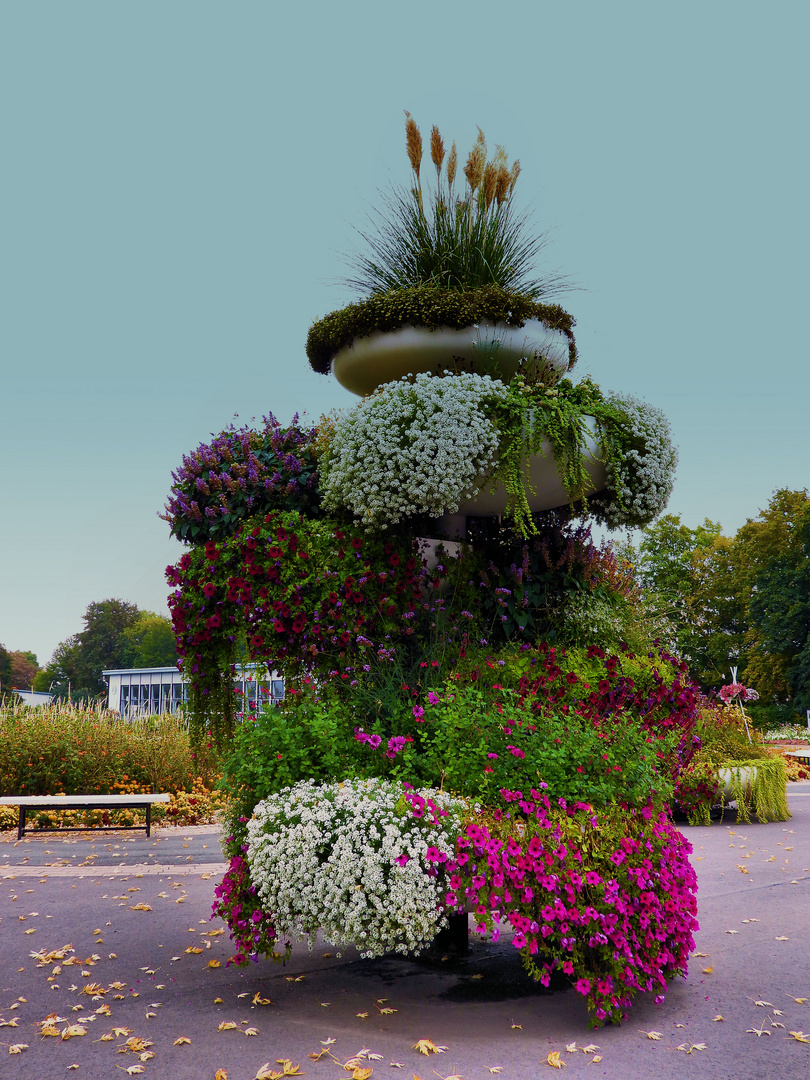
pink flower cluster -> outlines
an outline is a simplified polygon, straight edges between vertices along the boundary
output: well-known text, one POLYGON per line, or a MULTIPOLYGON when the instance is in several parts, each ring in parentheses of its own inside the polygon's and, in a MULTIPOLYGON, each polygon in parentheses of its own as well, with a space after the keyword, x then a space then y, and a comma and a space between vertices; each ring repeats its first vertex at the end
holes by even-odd
POLYGON ((282 955, 275 952, 276 934, 270 915, 262 910, 256 895, 256 887, 250 884, 249 867, 245 855, 248 846, 243 845, 242 852, 232 857, 222 881, 215 889, 216 900, 212 908, 211 918, 219 917, 226 921, 230 929, 230 936, 237 952, 226 963, 243 966, 250 960, 257 961, 260 954, 280 960, 282 955))
POLYGON ((576 979, 575 988, 587 997, 592 1025, 623 1017, 637 991, 656 991, 662 1001, 669 976, 686 973, 696 923, 697 878, 687 858, 692 848, 663 812, 655 814, 652 809, 595 811, 585 803, 552 805, 546 795, 532 788, 530 799, 504 789, 501 794, 511 809, 485 824, 470 823, 458 841, 456 859, 445 867, 449 886, 445 902, 456 910, 472 909, 478 917, 478 932, 492 930, 496 939, 504 922, 514 928, 513 942, 533 978, 547 986, 555 970, 576 979))
POLYGON ((734 700, 749 700, 754 701, 759 700, 759 695, 757 691, 746 687, 742 684, 736 683, 732 683, 721 688, 719 692, 720 698, 727 703, 734 700))

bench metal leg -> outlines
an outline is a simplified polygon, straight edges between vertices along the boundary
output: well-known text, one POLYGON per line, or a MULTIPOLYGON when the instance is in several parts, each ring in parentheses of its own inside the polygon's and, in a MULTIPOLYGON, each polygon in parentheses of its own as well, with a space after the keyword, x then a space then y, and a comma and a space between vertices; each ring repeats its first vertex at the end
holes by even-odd
POLYGON ((25 830, 26 814, 26 807, 22 804, 19 808, 18 835, 18 840, 22 839, 25 830))
POLYGON ((151 822, 151 802, 146 807, 146 837, 149 838, 150 836, 151 822))

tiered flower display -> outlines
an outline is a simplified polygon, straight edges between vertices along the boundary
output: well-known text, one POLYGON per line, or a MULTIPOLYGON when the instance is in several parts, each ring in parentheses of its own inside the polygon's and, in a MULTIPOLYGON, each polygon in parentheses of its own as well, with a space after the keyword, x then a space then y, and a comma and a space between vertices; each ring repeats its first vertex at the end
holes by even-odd
POLYGON ((530 976, 544 983, 561 974, 587 999, 592 1023, 622 1016, 638 991, 663 995, 669 977, 685 972, 696 922, 696 880, 688 861, 689 846, 667 816, 674 790, 701 742, 693 733, 700 698, 683 665, 654 646, 656 622, 640 610, 633 576, 606 544, 595 545, 583 520, 592 517, 611 526, 645 524, 664 508, 677 459, 663 413, 568 375, 577 358, 572 317, 551 300, 562 282, 533 270, 543 243, 515 207, 519 166, 500 148, 489 160, 481 132, 463 168, 435 127, 431 134, 432 190, 422 166, 422 134, 408 115, 405 135, 414 184, 391 195, 352 279, 365 297, 313 325, 307 345, 310 362, 365 396, 355 409, 307 429, 266 419, 260 432, 229 428, 183 461, 164 515, 189 549, 168 573, 181 665, 189 681, 192 731, 198 742, 216 742, 226 755, 230 868, 217 892, 215 911, 230 924, 238 963, 283 953, 285 942, 320 931, 337 945, 352 941, 367 955, 422 949, 453 912, 472 911, 477 931, 510 934, 530 976), (247 660, 284 673, 288 688, 284 705, 241 716, 232 690, 234 666, 247 660))

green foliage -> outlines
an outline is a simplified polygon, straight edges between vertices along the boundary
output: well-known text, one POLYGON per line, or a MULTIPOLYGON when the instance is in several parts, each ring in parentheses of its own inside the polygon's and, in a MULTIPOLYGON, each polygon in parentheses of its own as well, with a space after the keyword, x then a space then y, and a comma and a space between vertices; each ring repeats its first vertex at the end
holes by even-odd
POLYGON ((19 795, 91 793, 106 794, 120 790, 120 784, 136 784, 149 791, 191 791, 196 776, 212 783, 216 766, 216 756, 208 750, 192 751, 184 722, 180 718, 166 715, 126 722, 100 708, 90 709, 57 704, 37 709, 7 707, 0 710, 0 795, 19 795))
POLYGON ((12 686, 12 659, 10 654, 4 646, 0 644, 0 694, 4 694, 10 691, 12 686))
POLYGON ((810 503, 806 503, 796 523, 796 531, 788 547, 771 559, 755 578, 755 590, 750 602, 749 613, 750 621, 764 649, 783 658, 786 679, 793 696, 793 707, 798 711, 810 710, 810 503))
POLYGON ((147 611, 139 611, 136 622, 123 631, 121 637, 121 667, 140 668, 175 666, 177 660, 176 643, 171 621, 166 617, 147 611))
POLYGON ((406 325, 421 326, 433 329, 444 327, 460 329, 474 326, 482 321, 504 324, 511 327, 522 327, 527 320, 538 319, 548 327, 565 333, 569 342, 569 371, 575 363, 577 356, 573 333, 574 319, 559 306, 539 303, 527 297, 493 285, 459 291, 427 285, 419 285, 412 287, 400 288, 353 303, 316 321, 309 330, 306 351, 313 369, 322 374, 329 374, 332 357, 354 339, 364 337, 379 331, 394 331, 406 325))

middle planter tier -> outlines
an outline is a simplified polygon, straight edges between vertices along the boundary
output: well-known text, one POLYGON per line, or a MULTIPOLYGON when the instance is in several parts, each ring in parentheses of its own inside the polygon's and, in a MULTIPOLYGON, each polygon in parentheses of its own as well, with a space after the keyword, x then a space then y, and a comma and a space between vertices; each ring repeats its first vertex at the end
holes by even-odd
POLYGON ((335 355, 332 361, 332 373, 343 387, 359 395, 371 394, 378 386, 410 374, 429 373, 441 375, 447 370, 460 370, 511 378, 522 360, 534 358, 544 361, 556 378, 561 377, 570 367, 569 339, 563 332, 549 327, 538 320, 529 320, 521 327, 510 327, 505 324, 482 321, 478 325, 459 329, 404 326, 395 331, 375 333, 355 339, 335 355))
MULTIPOLYGON (((570 499, 561 479, 550 442, 546 439, 543 443, 544 456, 540 454, 531 455, 528 460, 528 476, 533 493, 526 487, 527 500, 532 513, 553 509, 569 503, 570 499)), ((492 483, 484 481, 481 485, 478 495, 460 504, 457 514, 471 516, 499 516, 505 513, 508 498, 506 490, 500 481, 493 487, 492 483)), ((600 458, 600 448, 596 439, 595 422, 590 418, 586 418, 586 425, 589 429, 584 455, 586 470, 591 480, 592 488, 584 493, 586 497, 602 490, 607 486, 608 479, 605 467, 600 458)))

